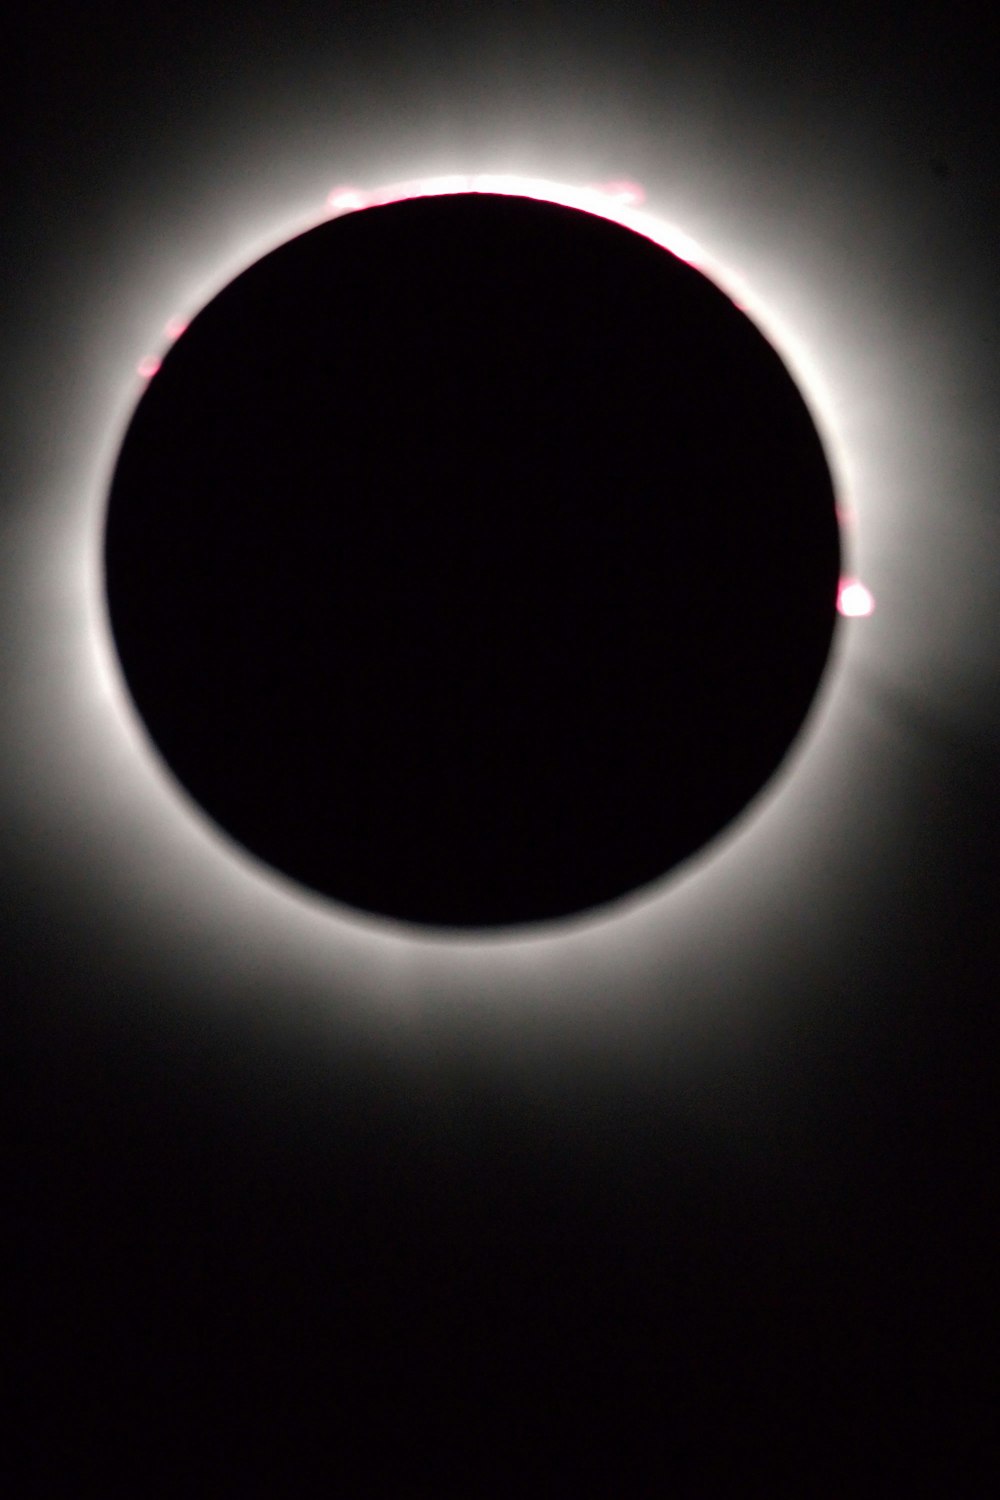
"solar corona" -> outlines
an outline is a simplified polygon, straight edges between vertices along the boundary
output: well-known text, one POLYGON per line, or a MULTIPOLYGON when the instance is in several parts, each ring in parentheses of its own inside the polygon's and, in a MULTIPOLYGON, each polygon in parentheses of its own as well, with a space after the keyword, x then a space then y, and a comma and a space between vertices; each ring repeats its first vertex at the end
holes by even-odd
MULTIPOLYGON (((567 177, 514 169, 415 175, 412 162, 374 161, 339 177, 324 158, 311 190, 279 201, 272 181, 260 183, 241 210, 219 196, 192 213, 180 238, 164 234, 131 247, 135 266, 112 324, 97 303, 78 323, 91 337, 91 376, 77 388, 60 441, 49 446, 53 479, 12 544, 21 584, 9 594, 10 627, 26 643, 11 698, 11 722, 21 724, 10 781, 27 832, 21 847, 60 900, 66 918, 102 935, 121 953, 153 942, 169 986, 222 969, 254 976, 284 1016, 282 995, 305 997, 324 1027, 350 1015, 362 1028, 433 1013, 538 1014, 539 1024, 560 1026, 600 993, 599 1014, 610 1022, 615 993, 645 994, 649 976, 665 969, 703 975, 705 1012, 724 1022, 730 1003, 708 960, 719 940, 742 943, 748 971, 760 980, 779 969, 790 896, 811 912, 824 902, 832 930, 851 892, 877 879, 879 850, 900 816, 905 789, 894 782, 873 798, 867 679, 886 669, 901 692, 917 691, 922 636, 907 627, 913 596, 901 595, 885 560, 890 531, 906 557, 919 557, 920 510, 907 504, 882 452, 886 432, 914 431, 912 415, 919 411, 929 460, 934 421, 896 352, 872 334, 865 281, 844 305, 829 256, 788 258, 775 243, 754 250, 747 229, 705 185, 686 197, 628 180, 593 181, 593 164, 581 159, 567 177), (463 864, 461 902, 421 908, 384 887, 366 892, 289 867, 204 803, 164 752, 129 673, 111 613, 115 584, 108 551, 119 470, 134 429, 169 386, 216 300, 275 251, 378 210, 476 197, 559 207, 625 232, 665 255, 656 264, 701 274, 733 318, 741 313, 809 415, 802 429, 822 451, 823 500, 814 496, 811 514, 836 517, 841 583, 823 582, 823 628, 830 640, 800 723, 741 809, 720 806, 721 824, 698 847, 618 869, 616 880, 576 893, 547 874, 547 901, 509 885, 504 908, 463 864), (469 909, 474 889, 485 892, 490 908, 469 909)), ((319 442, 333 494, 366 452, 388 462, 391 420, 373 445, 368 431, 327 422, 319 442)), ((779 614, 796 561, 783 572, 774 553, 754 581, 753 602, 779 614)), ((656 796, 642 804, 634 762, 630 773, 601 781, 648 808, 671 797, 668 767, 657 766, 656 796)), ((569 825, 597 867, 594 805, 569 825)), ((369 803, 375 842, 403 829, 377 798, 369 803)), ((161 606, 172 585, 182 618, 184 568, 173 567, 156 584, 161 606)), ((466 586, 465 601, 484 623, 500 597, 495 581, 481 600, 466 586)), ((218 385, 233 388, 250 370, 230 362, 214 367, 218 385)), ((604 426, 605 454, 629 455, 625 432, 604 426)), ((635 704, 677 712, 652 682, 635 704)), ((583 448, 566 443, 567 473, 587 474, 583 448)), ((508 805, 525 770, 504 758, 508 805)), ((75 285, 82 307, 98 293, 83 267, 75 285)), ((491 840, 463 834, 481 869, 491 840)), ((454 478, 464 440, 447 453, 437 453, 454 478)), ((681 586, 676 570, 656 608, 665 610, 681 586)), ((417 754, 413 725, 399 741, 403 758, 417 754)), ((766 515, 743 485, 744 517, 766 515)), ((500 637, 509 604, 492 612, 494 640, 500 637)), ((769 532, 762 526, 751 544, 767 558, 769 532)), ((660 494, 669 487, 670 465, 656 466, 660 494)), ((550 731, 569 721, 548 707, 550 731)), ((468 703, 482 710, 490 696, 480 691, 468 703)), ((451 635, 451 662, 458 665, 460 641, 451 635)), ((437 591, 438 625, 448 595, 437 591)))

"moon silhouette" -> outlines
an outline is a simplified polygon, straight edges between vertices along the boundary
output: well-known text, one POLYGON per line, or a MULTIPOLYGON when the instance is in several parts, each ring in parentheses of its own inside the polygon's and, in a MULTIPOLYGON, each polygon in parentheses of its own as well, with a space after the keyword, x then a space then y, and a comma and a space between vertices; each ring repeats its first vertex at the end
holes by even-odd
POLYGON ((763 334, 709 278, 636 232, 583 211, 514 196, 462 192, 371 207, 322 224, 266 255, 215 296, 172 347, 136 407, 112 478, 105 531, 106 603, 130 697, 168 773, 238 847, 297 883, 363 912, 436 927, 485 928, 545 921, 596 908, 650 885, 714 840, 770 782, 804 723, 827 662, 835 625, 840 554, 833 486, 822 444, 797 385, 763 334))

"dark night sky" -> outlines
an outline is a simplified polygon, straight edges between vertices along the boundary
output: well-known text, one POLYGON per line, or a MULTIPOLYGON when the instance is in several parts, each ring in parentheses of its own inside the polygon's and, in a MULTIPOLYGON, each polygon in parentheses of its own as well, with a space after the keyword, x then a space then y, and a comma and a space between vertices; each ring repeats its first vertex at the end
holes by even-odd
POLYGON ((987 36, 953 8, 665 6, 351 7, 37 6, 7 50, 8 145, 2 526, 4 722, 0 750, 9 1232, 20 1255, 8 1349, 19 1397, 11 1493, 80 1494, 94 1479, 136 1490, 429 1495, 581 1490, 602 1495, 894 1494, 920 1476, 947 1494, 980 1493, 996 1392, 984 1372, 995 1300, 997 761, 995 133, 987 36), (666 215, 739 265, 828 362, 858 520, 857 560, 880 609, 844 630, 823 750, 709 871, 632 910, 539 944, 453 944, 357 926, 244 869, 189 813, 181 820, 147 755, 99 705, 80 604, 79 494, 106 472, 137 394, 126 378, 169 313, 204 298, 331 186, 504 168, 566 181, 638 180, 666 215))

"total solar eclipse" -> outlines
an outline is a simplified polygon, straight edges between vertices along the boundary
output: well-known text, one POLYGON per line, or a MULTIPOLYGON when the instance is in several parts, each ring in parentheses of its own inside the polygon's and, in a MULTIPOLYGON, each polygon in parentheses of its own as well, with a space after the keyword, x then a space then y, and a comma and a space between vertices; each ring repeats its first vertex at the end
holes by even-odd
POLYGON ((809 410, 782 361, 752 321, 705 275, 632 229, 578 209, 505 194, 454 193, 370 207, 321 224, 264 256, 209 302, 172 347, 134 410, 112 479, 105 529, 106 600, 116 649, 132 701, 167 770, 231 841, 293 881, 355 909, 412 923, 482 929, 550 920, 612 902, 660 878, 718 836, 769 783, 804 723, 831 650, 841 558, 830 470, 809 410))

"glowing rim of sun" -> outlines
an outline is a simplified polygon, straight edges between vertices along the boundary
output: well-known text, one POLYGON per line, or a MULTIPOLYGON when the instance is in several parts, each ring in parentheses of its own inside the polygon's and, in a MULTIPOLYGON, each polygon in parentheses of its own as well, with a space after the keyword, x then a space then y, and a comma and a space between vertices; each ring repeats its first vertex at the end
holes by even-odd
MULTIPOLYGON (((757 295, 752 285, 677 226, 649 209, 641 188, 630 181, 573 186, 530 175, 478 173, 407 179, 371 190, 334 186, 318 212, 275 225, 201 282, 167 320, 156 346, 136 351, 131 386, 121 388, 116 423, 109 421, 84 524, 84 652, 75 683, 77 713, 84 699, 84 761, 91 759, 87 837, 118 838, 120 858, 107 866, 107 880, 115 890, 144 890, 155 901, 171 880, 199 898, 190 918, 217 938, 222 928, 273 934, 275 954, 310 951, 317 967, 342 962, 346 973, 361 974, 367 965, 400 976, 421 961, 446 966, 462 957, 477 973, 488 974, 491 959, 562 962, 568 953, 629 940, 625 931, 649 930, 650 913, 699 911, 707 922, 713 902, 727 904, 752 865, 760 869, 809 797, 794 790, 811 766, 812 785, 829 779, 837 711, 832 706, 843 667, 837 641, 809 718, 781 769, 746 812, 702 851, 655 883, 602 907, 559 921, 485 931, 424 928, 344 907, 289 880, 228 839, 174 781, 151 744, 123 683, 107 617, 103 583, 103 528, 110 471, 145 381, 154 378, 162 355, 195 314, 241 271, 296 235, 341 214, 407 198, 464 192, 506 193, 566 205, 610 219, 653 240, 709 277, 754 321, 777 350, 799 386, 823 441, 835 486, 845 554, 851 554, 855 505, 844 500, 849 456, 819 361, 797 332, 757 295), (141 832, 147 851, 155 851, 156 872, 134 846, 122 855, 130 830, 141 832)), ((866 615, 875 607, 871 594, 856 578, 844 578, 838 603, 841 616, 866 615)), ((74 545, 64 522, 63 549, 74 545)))

